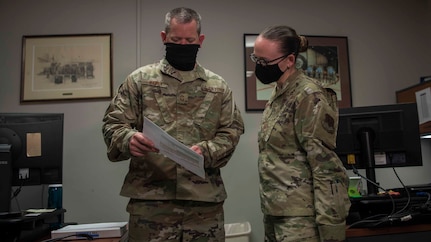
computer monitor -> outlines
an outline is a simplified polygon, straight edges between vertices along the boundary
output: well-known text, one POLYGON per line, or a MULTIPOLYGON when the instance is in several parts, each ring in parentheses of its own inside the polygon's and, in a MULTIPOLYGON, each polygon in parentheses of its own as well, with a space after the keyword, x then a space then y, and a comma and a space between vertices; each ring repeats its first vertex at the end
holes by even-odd
POLYGON ((48 184, 62 184, 63 146, 63 135, 64 115, 61 113, 0 113, 0 212, 8 212, 10 209, 11 191, 13 186, 24 186, 48 184))
MULTIPOLYGON (((337 138, 337 146, 335 151, 347 169, 352 167, 366 169, 366 177, 376 184, 375 168, 415 166, 422 166, 422 159, 417 105, 413 103, 344 108, 339 110, 339 122, 337 138)), ((367 182, 368 194, 375 194, 378 189, 373 183, 367 182)))

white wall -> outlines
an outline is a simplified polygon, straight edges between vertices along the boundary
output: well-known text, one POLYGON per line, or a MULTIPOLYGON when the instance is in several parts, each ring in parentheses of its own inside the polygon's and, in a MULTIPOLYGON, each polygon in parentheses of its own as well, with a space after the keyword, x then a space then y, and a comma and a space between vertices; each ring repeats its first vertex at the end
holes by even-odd
MULTIPOLYGON (((395 91, 419 82, 419 77, 431 74, 429 61, 431 33, 430 26, 431 0, 404 1, 398 0, 385 0, 372 2, 331 0, 327 1, 312 0, 296 1, 275 0, 259 1, 255 0, 243 1, 221 0, 212 2, 193 0, 164 1, 124 0, 83 0, 67 1, 45 0, 34 1, 16 0, 1 0, 0 5, 0 112, 65 112, 64 163, 64 206, 67 210, 66 221, 91 222, 127 220, 125 209, 127 200, 118 195, 129 162, 112 163, 107 160, 101 132, 102 116, 108 104, 107 100, 91 101, 58 102, 38 104, 19 104, 21 56, 21 39, 23 35, 75 34, 84 33, 113 33, 113 71, 114 87, 118 87, 128 73, 138 66, 160 59, 165 51, 160 38, 160 32, 163 28, 164 14, 172 8, 179 6, 190 6, 203 15, 203 33, 207 35, 197 59, 208 68, 224 76, 229 83, 245 120, 246 130, 230 163, 222 170, 229 196, 225 204, 226 223, 246 221, 251 221, 253 241, 263 241, 263 227, 258 194, 257 159, 257 131, 261 116, 258 112, 251 113, 245 112, 243 41, 243 33, 259 33, 264 27, 274 24, 289 24, 301 34, 348 36, 349 44, 351 82, 353 106, 388 104, 395 102, 395 91)), ((430 142, 423 142, 424 167, 404 168, 396 169, 407 184, 430 182, 430 142)), ((381 169, 376 172, 377 178, 384 187, 399 186, 391 169, 381 169)))

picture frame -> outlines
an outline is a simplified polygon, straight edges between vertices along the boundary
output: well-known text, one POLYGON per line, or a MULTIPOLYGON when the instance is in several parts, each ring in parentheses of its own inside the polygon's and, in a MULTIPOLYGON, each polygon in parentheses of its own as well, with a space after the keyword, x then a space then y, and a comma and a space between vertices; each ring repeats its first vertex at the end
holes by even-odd
POLYGON ((57 35, 27 35, 22 37, 22 52, 20 103, 33 102, 64 101, 79 100, 109 99, 113 97, 112 66, 112 33, 101 33, 99 34, 57 35))
MULTIPOLYGON (((348 40, 346 36, 328 36, 304 35, 308 41, 308 50, 299 54, 297 58, 297 68, 302 69, 305 74, 324 82, 327 86, 331 88, 337 93, 338 107, 343 108, 351 107, 351 87, 348 46, 348 40)), ((246 98, 246 111, 263 111, 275 85, 275 83, 265 85, 261 83, 254 74, 255 64, 249 57, 253 53, 254 43, 258 35, 245 33, 244 36, 244 51, 246 98)))

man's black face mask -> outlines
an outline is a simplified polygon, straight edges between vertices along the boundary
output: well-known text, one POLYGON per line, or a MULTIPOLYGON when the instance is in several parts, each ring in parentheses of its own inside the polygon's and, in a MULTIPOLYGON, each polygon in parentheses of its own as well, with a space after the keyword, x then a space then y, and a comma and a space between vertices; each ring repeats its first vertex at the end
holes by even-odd
POLYGON ((171 43, 165 43, 166 49, 166 58, 170 65, 171 65, 176 69, 183 71, 189 71, 193 70, 196 62, 197 52, 201 45, 195 44, 186 44, 186 45, 171 43))

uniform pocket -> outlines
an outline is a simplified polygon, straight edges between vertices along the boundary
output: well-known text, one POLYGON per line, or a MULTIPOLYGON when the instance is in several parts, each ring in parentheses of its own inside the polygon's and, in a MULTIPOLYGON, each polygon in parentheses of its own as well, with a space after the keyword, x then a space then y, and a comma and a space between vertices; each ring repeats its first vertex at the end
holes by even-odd
POLYGON ((345 194, 348 191, 344 191, 347 189, 343 186, 343 184, 337 180, 335 182, 331 182, 331 190, 333 194, 335 208, 340 218, 344 218, 346 217, 348 212, 346 209, 345 194))

